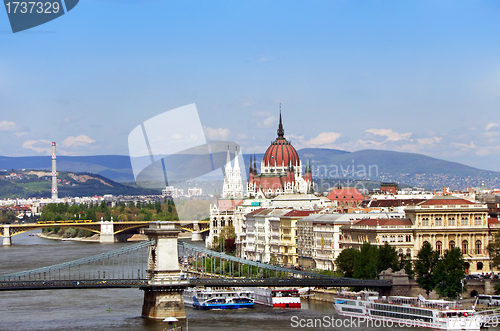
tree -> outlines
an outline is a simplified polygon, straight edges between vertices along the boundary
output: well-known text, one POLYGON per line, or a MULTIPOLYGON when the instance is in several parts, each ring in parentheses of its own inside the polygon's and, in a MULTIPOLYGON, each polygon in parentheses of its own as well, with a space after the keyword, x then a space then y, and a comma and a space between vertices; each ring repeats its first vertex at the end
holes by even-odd
POLYGON ((462 290, 462 282, 465 276, 464 267, 465 269, 465 262, 461 250, 456 247, 450 250, 446 250, 443 257, 437 265, 435 273, 436 281, 436 291, 440 296, 455 299, 462 290))
POLYGON ((359 250, 352 248, 348 248, 341 251, 341 252, 335 261, 336 269, 341 272, 344 277, 352 278, 354 273, 355 263, 358 258, 359 258, 360 252, 359 250))
POLYGON ((401 269, 399 262, 397 251, 393 247, 389 245, 386 241, 384 245, 379 247, 379 260, 378 273, 387 269, 390 268, 394 271, 397 271, 401 269))
POLYGON ((434 272, 438 264, 439 260, 439 252, 433 250, 432 246, 427 242, 425 242, 422 247, 419 251, 417 255, 417 259, 415 262, 415 268, 416 278, 418 285, 426 291, 428 297, 430 293, 435 287, 437 282, 434 272))
POLYGON ((403 254, 400 255, 399 266, 399 270, 404 269, 406 274, 412 279, 414 278, 414 274, 413 265, 411 258, 403 254))
POLYGON ((500 230, 494 234, 494 238, 493 241, 491 241, 487 247, 488 250, 490 255, 490 259, 492 260, 493 264, 493 266, 499 266, 500 264, 500 230))
POLYGON ((359 257, 355 261, 355 265, 353 275, 354 278, 365 279, 376 279, 378 275, 379 261, 379 251, 377 247, 365 242, 361 248, 359 257))

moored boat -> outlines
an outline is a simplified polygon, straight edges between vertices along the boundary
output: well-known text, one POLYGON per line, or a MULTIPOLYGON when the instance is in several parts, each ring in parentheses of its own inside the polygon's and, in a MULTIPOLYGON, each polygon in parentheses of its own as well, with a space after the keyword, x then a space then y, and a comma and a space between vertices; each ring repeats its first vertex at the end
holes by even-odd
POLYGON ((254 288, 250 291, 253 291, 255 303, 274 307, 283 308, 301 308, 301 304, 299 291, 294 288, 254 288))
POLYGON ((198 309, 227 309, 250 308, 254 306, 254 300, 250 291, 234 288, 196 288, 192 289, 188 289, 184 290, 183 297, 184 303, 186 307, 190 307, 198 309))
POLYGON ((427 300, 421 296, 417 298, 413 297, 395 296, 381 297, 375 292, 366 292, 354 293, 346 292, 341 294, 336 299, 334 305, 336 311, 340 316, 356 317, 365 321, 376 320, 380 320, 402 326, 411 326, 431 328, 443 330, 479 330, 483 322, 484 317, 473 309, 465 309, 458 303, 454 301, 436 300, 427 300))

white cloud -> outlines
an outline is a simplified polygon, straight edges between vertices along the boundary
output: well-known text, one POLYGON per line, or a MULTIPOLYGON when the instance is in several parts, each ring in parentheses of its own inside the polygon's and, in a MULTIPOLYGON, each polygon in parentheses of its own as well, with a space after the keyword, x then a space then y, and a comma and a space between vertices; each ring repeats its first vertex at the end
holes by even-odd
POLYGON ((377 146, 377 147, 382 145, 385 142, 379 142, 371 140, 364 140, 360 139, 355 143, 365 148, 372 147, 377 146))
POLYGON ((52 154, 51 153, 51 142, 46 140, 28 140, 23 143, 22 148, 29 149, 30 149, 38 153, 52 154))
POLYGON ((261 126, 264 127, 269 127, 275 124, 277 118, 275 117, 277 116, 271 116, 265 119, 265 120, 261 122, 261 126))
POLYGON ((494 127, 499 127, 500 125, 496 123, 492 122, 493 123, 488 123, 485 128, 486 132, 487 131, 494 127))
POLYGON ((230 133, 230 130, 226 128, 213 128, 205 126, 203 128, 206 136, 211 140, 227 140, 228 137, 230 133))
POLYGON ((20 129, 18 125, 14 122, 12 121, 8 121, 4 120, 0 122, 0 132, 15 131, 20 129))
POLYGON ((477 148, 477 146, 471 140, 470 144, 461 143, 453 142, 450 144, 453 146, 462 148, 473 149, 477 148))
POLYGON ((429 145, 441 142, 442 138, 443 137, 429 137, 427 138, 423 138, 417 139, 417 142, 421 145, 429 145))
POLYGON ((244 108, 252 106, 256 103, 254 102, 248 98, 241 98, 241 99, 234 103, 234 106, 242 108, 244 108))
POLYGON ((85 146, 87 145, 95 142, 94 140, 85 135, 80 135, 76 137, 72 136, 71 136, 62 141, 62 146, 67 147, 72 147, 85 146))
POLYGON ((396 132, 393 132, 392 129, 378 129, 372 128, 374 129, 369 129, 364 131, 367 132, 374 134, 374 135, 383 136, 387 137, 385 141, 391 141, 395 142, 401 140, 408 140, 412 133, 410 132, 405 133, 401 134, 396 132))
POLYGON ((318 136, 307 141, 308 144, 317 146, 330 144, 334 142, 339 138, 341 137, 341 133, 333 132, 323 132, 319 134, 318 135, 318 136))
POLYGON ((287 133, 286 138, 288 139, 292 139, 303 140, 305 136, 303 135, 290 134, 288 135, 287 133))

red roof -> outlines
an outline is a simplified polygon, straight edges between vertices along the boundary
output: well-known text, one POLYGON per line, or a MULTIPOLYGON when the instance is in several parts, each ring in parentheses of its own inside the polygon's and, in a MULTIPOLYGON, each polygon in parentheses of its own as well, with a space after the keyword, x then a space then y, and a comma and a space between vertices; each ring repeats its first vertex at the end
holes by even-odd
POLYGON ((293 210, 283 215, 285 217, 295 217, 300 216, 304 217, 308 216, 312 213, 318 212, 314 210, 293 210))
POLYGON ((475 204, 475 203, 468 200, 462 198, 444 197, 442 198, 432 198, 420 204, 423 205, 458 205, 475 204))
POLYGON ((388 226, 407 225, 411 227, 412 223, 410 219, 401 219, 395 218, 393 219, 362 219, 357 222, 356 221, 356 225, 361 225, 374 226, 378 225, 383 226, 388 226))
POLYGON ((332 201, 344 201, 353 202, 351 201, 361 202, 364 200, 364 196, 355 188, 345 188, 341 189, 335 189, 331 191, 327 198, 332 201))
POLYGON ((488 225, 500 225, 500 220, 497 218, 488 218, 488 225))
POLYGON ((234 206, 238 206, 242 204, 243 200, 244 199, 219 199, 218 203, 218 207, 220 211, 225 211, 230 209, 234 207, 234 206))
POLYGON ((247 214, 248 215, 255 215, 266 209, 267 208, 260 208, 258 209, 257 209, 247 214))
POLYGON ((424 199, 384 199, 382 200, 373 200, 369 203, 369 207, 393 207, 402 206, 415 205, 424 201, 424 199))

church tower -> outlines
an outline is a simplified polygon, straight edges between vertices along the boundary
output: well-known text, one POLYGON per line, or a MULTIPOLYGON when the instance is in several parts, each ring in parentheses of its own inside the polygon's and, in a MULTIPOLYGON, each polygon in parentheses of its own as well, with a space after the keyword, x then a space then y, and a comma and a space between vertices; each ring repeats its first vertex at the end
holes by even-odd
POLYGON ((224 184, 223 189, 222 198, 237 197, 243 197, 243 187, 241 175, 241 171, 239 166, 238 155, 238 151, 236 147, 234 166, 234 168, 231 164, 231 159, 230 155, 229 146, 228 147, 227 158, 227 162, 225 167, 224 184))

